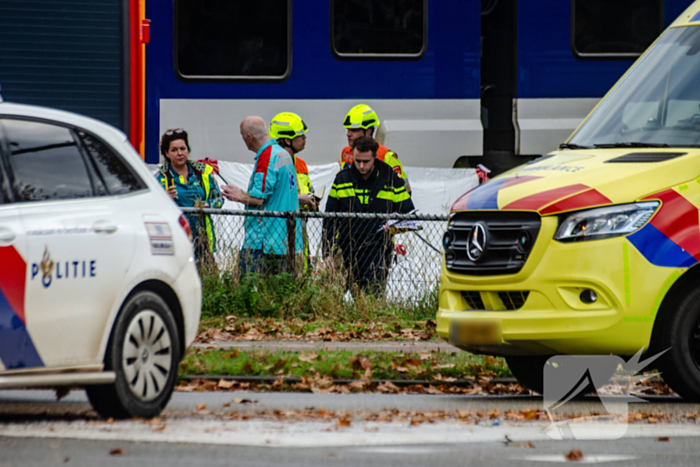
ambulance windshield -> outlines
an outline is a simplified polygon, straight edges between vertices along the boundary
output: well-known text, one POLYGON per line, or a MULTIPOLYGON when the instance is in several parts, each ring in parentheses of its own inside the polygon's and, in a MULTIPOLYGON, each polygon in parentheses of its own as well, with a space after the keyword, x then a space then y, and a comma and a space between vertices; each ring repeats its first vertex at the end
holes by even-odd
POLYGON ((700 27, 682 27, 668 30, 634 66, 601 103, 568 142, 570 146, 600 147, 700 147, 700 27))

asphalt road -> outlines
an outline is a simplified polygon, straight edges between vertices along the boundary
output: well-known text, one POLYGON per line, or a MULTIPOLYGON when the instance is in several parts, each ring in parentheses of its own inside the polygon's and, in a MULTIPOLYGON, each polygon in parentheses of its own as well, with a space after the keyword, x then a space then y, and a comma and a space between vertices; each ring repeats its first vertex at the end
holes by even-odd
MULTIPOLYGON (((74 391, 57 403, 52 391, 0 391, 0 467, 36 465, 147 465, 152 466, 207 465, 260 466, 264 465, 305 466, 337 465, 368 466, 482 465, 486 466, 549 465, 553 462, 565 462, 565 455, 574 449, 581 450, 584 462, 599 462, 620 466, 700 465, 700 425, 686 415, 698 413, 700 406, 674 398, 657 398, 645 404, 630 404, 629 411, 663 414, 667 423, 632 424, 621 434, 610 430, 609 426, 599 426, 585 435, 596 439, 552 440, 547 420, 513 422, 486 418, 473 425, 453 420, 439 420, 413 425, 405 418, 383 423, 364 420, 365 415, 388 410, 432 412, 447 411, 516 411, 543 408, 540 397, 477 397, 430 395, 251 393, 247 392, 177 393, 160 419, 152 423, 136 420, 110 423, 97 419, 82 391, 74 391), (272 410, 309 412, 313 409, 340 414, 323 419, 268 416, 272 410), (341 426, 337 419, 346 415, 352 422, 341 426), (255 403, 240 403, 243 398, 255 403)), ((568 403, 566 409, 571 415, 600 410, 600 405, 590 399, 568 403)))

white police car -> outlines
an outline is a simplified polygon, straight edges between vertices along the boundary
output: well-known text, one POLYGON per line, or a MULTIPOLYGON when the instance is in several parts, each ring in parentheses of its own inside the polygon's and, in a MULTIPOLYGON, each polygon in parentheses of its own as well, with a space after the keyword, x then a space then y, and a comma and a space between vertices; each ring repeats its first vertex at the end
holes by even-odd
POLYGON ((162 411, 174 390, 179 362, 187 346, 193 342, 199 322, 201 307, 201 285, 194 262, 189 224, 149 171, 123 133, 108 125, 79 115, 39 107, 0 103, 0 388, 84 386, 94 409, 104 417, 153 417, 162 411))

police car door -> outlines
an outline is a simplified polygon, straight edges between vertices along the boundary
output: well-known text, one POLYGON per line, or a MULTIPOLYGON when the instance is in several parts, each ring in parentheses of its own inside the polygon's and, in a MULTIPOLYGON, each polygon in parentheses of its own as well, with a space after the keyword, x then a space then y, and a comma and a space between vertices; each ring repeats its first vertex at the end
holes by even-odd
POLYGON ((6 160, 2 151, 0 151, 0 372, 43 365, 25 325, 24 295, 27 265, 25 260, 26 256, 26 243, 18 208, 12 196, 6 160))
POLYGON ((95 171, 75 129, 48 122, 5 118, 0 121, 5 138, 9 164, 12 170, 14 191, 26 236, 27 251, 26 260, 25 318, 27 327, 44 365, 54 367, 99 364, 97 357, 106 322, 131 260, 135 241, 133 233, 114 222, 114 215, 109 198, 100 196, 96 184, 95 171))

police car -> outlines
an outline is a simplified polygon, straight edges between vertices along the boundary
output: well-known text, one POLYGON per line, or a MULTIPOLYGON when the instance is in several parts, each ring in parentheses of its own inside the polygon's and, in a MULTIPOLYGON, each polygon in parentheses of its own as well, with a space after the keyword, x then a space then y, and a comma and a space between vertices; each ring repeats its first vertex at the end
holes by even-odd
POLYGON ((122 132, 106 124, 71 113, 33 106, 0 103, 0 388, 84 386, 95 410, 104 417, 154 417, 162 411, 170 398, 176 381, 177 368, 186 347, 194 341, 201 310, 201 285, 194 262, 190 228, 184 216, 160 186, 122 132))

